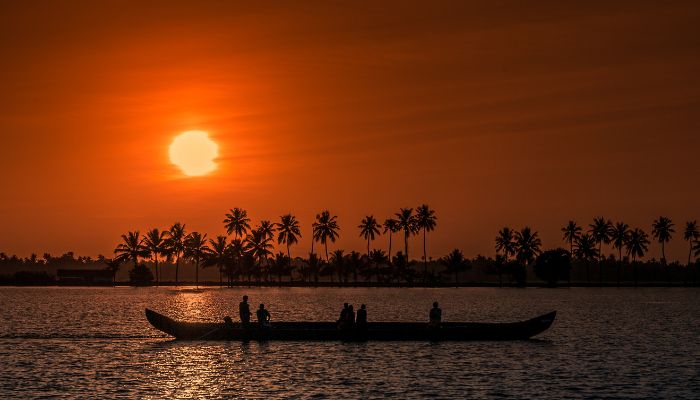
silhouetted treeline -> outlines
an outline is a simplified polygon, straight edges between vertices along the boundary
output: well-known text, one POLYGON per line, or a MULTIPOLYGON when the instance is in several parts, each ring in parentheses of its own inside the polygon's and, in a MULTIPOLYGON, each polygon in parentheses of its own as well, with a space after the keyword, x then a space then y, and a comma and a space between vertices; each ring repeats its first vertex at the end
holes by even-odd
POLYGON ((247 210, 232 208, 223 221, 226 233, 210 238, 200 232, 188 232, 185 225, 179 222, 164 230, 152 229, 142 236, 138 230, 124 234, 111 259, 100 256, 96 259, 75 256, 72 252, 56 258, 46 254, 41 259, 34 255, 25 259, 0 254, 0 275, 7 265, 37 271, 74 264, 111 270, 116 281, 117 274, 124 264, 130 264, 129 281, 136 285, 160 284, 164 270, 175 277, 169 281, 179 285, 182 268, 199 284, 200 270, 215 269, 219 285, 283 284, 317 285, 321 284, 432 285, 488 284, 509 285, 545 284, 549 286, 560 284, 611 285, 647 284, 656 282, 694 284, 698 281, 698 264, 696 259, 700 254, 700 235, 696 221, 687 222, 682 237, 688 242, 689 255, 687 264, 665 262, 665 244, 674 238, 674 223, 668 217, 660 217, 651 224, 652 237, 660 244, 660 260, 639 261, 649 252, 650 238, 644 230, 598 217, 586 228, 571 220, 562 229, 562 241, 569 249, 557 248, 544 251, 538 232, 528 227, 517 230, 506 227, 500 230, 495 239, 496 258, 478 256, 469 260, 458 248, 435 260, 429 256, 426 236, 438 226, 435 212, 425 204, 414 209, 404 207, 381 223, 371 214, 359 221, 355 233, 367 241, 366 253, 330 248, 340 236, 341 230, 338 217, 326 210, 319 213, 313 221, 309 256, 291 258, 291 247, 299 244, 302 234, 299 222, 293 214, 281 215, 278 222, 262 220, 253 228, 247 210), (422 237, 422 257, 418 260, 408 258, 409 240, 414 234, 422 237), (387 235, 387 251, 372 246, 380 235, 387 235), (394 246, 395 235, 402 239, 399 246, 394 246), (275 241, 281 251, 273 253, 275 241), (315 246, 323 249, 320 255, 314 251, 315 246), (392 246, 402 248, 392 252, 392 246), (613 252, 606 257, 605 250, 613 252))

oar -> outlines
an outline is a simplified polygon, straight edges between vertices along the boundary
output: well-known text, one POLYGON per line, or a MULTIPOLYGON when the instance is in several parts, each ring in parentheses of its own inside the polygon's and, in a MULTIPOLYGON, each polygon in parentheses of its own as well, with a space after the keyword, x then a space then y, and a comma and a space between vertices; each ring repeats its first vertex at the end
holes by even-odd
MULTIPOLYGON (((221 326, 219 326, 199 337, 197 340, 202 340, 208 337, 221 329, 221 326)), ((229 324, 228 322, 231 321, 230 317, 227 317, 223 319, 225 322, 223 327, 227 328, 228 326, 229 328, 229 324)))
POLYGON ((197 340, 203 340, 212 334, 220 330, 222 328, 218 327, 217 327, 201 336, 196 339, 197 340))

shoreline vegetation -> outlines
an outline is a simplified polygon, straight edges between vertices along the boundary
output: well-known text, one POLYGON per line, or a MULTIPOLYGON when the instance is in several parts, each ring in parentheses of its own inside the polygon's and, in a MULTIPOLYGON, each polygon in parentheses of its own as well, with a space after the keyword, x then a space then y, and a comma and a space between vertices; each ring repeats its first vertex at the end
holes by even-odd
POLYGON ((665 245, 674 238, 675 226, 671 219, 661 216, 651 224, 651 237, 643 230, 597 216, 586 228, 571 220, 562 229, 562 247, 544 249, 538 232, 527 226, 517 231, 507 226, 498 231, 494 241, 495 255, 466 258, 458 248, 435 260, 428 250, 428 234, 437 228, 437 218, 434 210, 424 204, 416 208, 403 208, 381 223, 372 215, 365 216, 352 231, 367 241, 366 253, 332 248, 341 233, 338 217, 326 209, 315 216, 311 234, 303 237, 298 219, 292 214, 281 215, 278 223, 263 219, 253 228, 246 209, 232 208, 223 221, 226 234, 210 238, 206 233, 188 232, 185 224, 177 222, 167 230, 151 229, 142 235, 138 230, 125 233, 114 251, 114 257, 76 257, 72 252, 56 257, 46 254, 21 258, 0 253, 0 285, 27 286, 135 286, 324 287, 558 287, 698 286, 700 279, 700 231, 696 221, 688 221, 680 234, 688 244, 688 263, 666 262, 665 245), (307 257, 291 257, 291 247, 299 245, 301 239, 309 240, 311 250, 307 257), (421 238, 420 258, 409 258, 409 240, 413 235, 421 238), (648 254, 652 239, 660 245, 660 259, 641 260, 648 254), (377 238, 386 236, 386 252, 378 247, 377 238), (278 252, 273 253, 275 242, 278 252))

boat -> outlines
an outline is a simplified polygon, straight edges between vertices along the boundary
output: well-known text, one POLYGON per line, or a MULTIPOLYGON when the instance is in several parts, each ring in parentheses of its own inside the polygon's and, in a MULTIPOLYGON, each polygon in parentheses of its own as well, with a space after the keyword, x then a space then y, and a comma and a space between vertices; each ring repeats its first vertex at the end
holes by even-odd
POLYGON ((261 327, 256 323, 251 323, 245 328, 242 323, 226 322, 185 322, 176 320, 152 310, 145 309, 146 317, 153 327, 179 340, 220 340, 243 341, 255 340, 326 341, 481 341, 526 340, 546 331, 552 324, 556 316, 555 311, 524 321, 507 323, 476 323, 444 322, 435 328, 426 323, 406 322, 368 322, 364 328, 339 329, 337 322, 272 322, 269 327, 261 327))

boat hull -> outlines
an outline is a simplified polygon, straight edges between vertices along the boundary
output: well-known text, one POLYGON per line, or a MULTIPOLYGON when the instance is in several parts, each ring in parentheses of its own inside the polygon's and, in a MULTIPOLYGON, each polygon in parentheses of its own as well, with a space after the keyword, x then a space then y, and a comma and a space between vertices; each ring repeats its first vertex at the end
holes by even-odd
POLYGON ((545 331, 551 326, 556 316, 556 311, 525 321, 509 323, 444 323, 438 328, 431 328, 425 323, 389 322, 373 322, 366 324, 366 328, 339 329, 335 322, 273 322, 269 328, 261 328, 254 322, 245 327, 240 323, 207 323, 178 321, 146 308, 146 317, 153 327, 179 340, 229 340, 238 341, 261 340, 316 341, 460 341, 487 340, 521 340, 528 339, 545 331))

